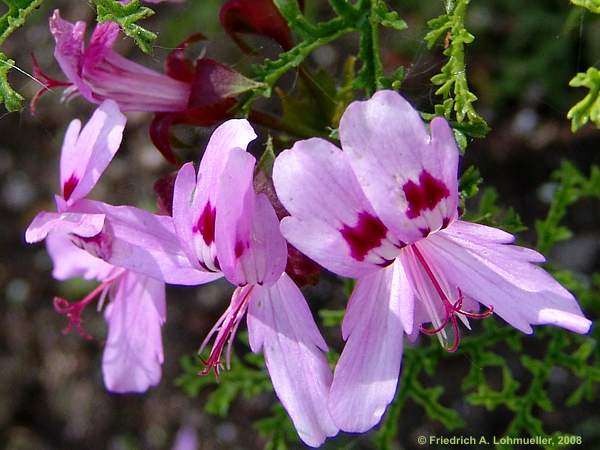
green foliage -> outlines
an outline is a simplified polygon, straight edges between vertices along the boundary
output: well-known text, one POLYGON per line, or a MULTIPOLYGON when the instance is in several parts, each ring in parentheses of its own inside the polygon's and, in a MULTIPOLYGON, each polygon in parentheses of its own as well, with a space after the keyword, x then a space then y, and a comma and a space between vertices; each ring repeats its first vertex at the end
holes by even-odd
POLYGON ((571 127, 573 132, 575 132, 590 120, 598 127, 600 127, 600 71, 594 67, 590 67, 585 73, 579 73, 570 81, 569 85, 573 87, 585 87, 590 90, 586 96, 569 110, 567 116, 572 122, 571 127))
POLYGON ((547 216, 545 219, 536 223, 536 228, 538 236, 538 242, 537 246, 540 251, 545 254, 557 243, 571 237, 571 231, 560 223, 566 214, 568 207, 577 201, 582 197, 587 197, 600 198, 600 169, 596 166, 591 167, 590 177, 586 178, 571 162, 564 161, 561 166, 552 176, 559 184, 553 196, 553 201, 547 216))
POLYGON ((278 402, 272 409, 272 415, 268 417, 259 420, 254 423, 254 428, 258 431, 260 435, 268 439, 265 450, 288 450, 288 443, 297 442, 297 437, 296 432, 284 409, 278 402))
POLYGON ((204 366, 201 356, 189 357, 184 357, 181 361, 183 372, 176 380, 175 384, 181 387, 190 397, 196 397, 205 389, 209 387, 216 387, 210 394, 205 405, 206 412, 221 417, 226 416, 233 401, 240 395, 246 398, 251 398, 263 393, 272 391, 272 386, 265 370, 262 357, 252 354, 247 354, 243 361, 232 354, 231 369, 221 371, 218 378, 211 373, 206 375, 199 375, 204 366))
MULTIPOLYGON (((203 358, 197 355, 184 357, 180 360, 183 372, 175 381, 176 385, 181 387, 188 396, 197 397, 204 391, 212 388, 204 405, 205 411, 218 417, 226 417, 234 401, 240 396, 247 399, 253 398, 259 395, 272 392, 273 388, 265 368, 264 361, 261 355, 248 353, 241 359, 232 353, 231 369, 221 371, 218 380, 212 373, 205 375, 200 374, 204 367, 203 358)), ((269 439, 265 449, 281 450, 286 449, 289 442, 297 442, 297 435, 284 409, 278 404, 273 407, 273 415, 257 421, 254 425, 261 435, 269 439)), ((247 342, 247 333, 240 333, 240 339, 247 342)))
POLYGON ((570 0, 572 4, 585 8, 589 10, 594 13, 600 14, 600 0, 570 0))
MULTIPOLYGON (((18 28, 23 25, 29 16, 42 4, 43 0, 2 0, 8 10, 0 17, 0 45, 18 28)), ((6 109, 10 112, 21 111, 23 103, 23 97, 11 87, 8 81, 8 71, 15 66, 15 62, 7 58, 5 54, 0 51, 0 103, 3 103, 6 109)))
POLYGON ((474 128, 470 134, 468 128, 464 129, 467 134, 479 136, 486 133, 488 128, 486 122, 476 111, 473 106, 473 102, 477 100, 477 96, 470 91, 467 80, 465 56, 465 45, 472 43, 475 37, 465 28, 465 19, 468 5, 470 0, 458 0, 454 2, 447 2, 448 9, 446 13, 428 22, 431 31, 424 37, 430 49, 439 41, 443 39, 445 49, 443 53, 448 57, 448 61, 442 68, 440 73, 432 77, 430 82, 439 87, 435 93, 443 97, 443 102, 435 106, 435 114, 444 116, 450 120, 455 118, 458 124, 465 122, 474 128))
POLYGON ((113 21, 119 24, 123 32, 128 36, 133 39, 141 50, 146 53, 152 53, 152 47, 157 35, 137 24, 138 21, 145 19, 153 15, 154 11, 148 7, 142 6, 140 0, 132 0, 125 5, 118 0, 93 0, 96 5, 98 22, 113 21))
POLYGON ((517 233, 528 229, 522 222, 519 215, 512 207, 506 209, 497 205, 498 195, 496 190, 491 187, 484 189, 479 199, 479 203, 476 212, 472 213, 468 211, 464 214, 463 219, 470 221, 501 228, 510 233, 517 233))
MULTIPOLYGON (((379 34, 378 30, 380 26, 400 30, 406 28, 406 24, 395 11, 390 11, 383 0, 360 0, 355 5, 342 0, 330 0, 332 7, 338 15, 330 20, 316 24, 310 22, 301 12, 296 0, 275 0, 275 3, 293 31, 302 39, 300 43, 274 60, 267 60, 263 63, 254 67, 254 79, 261 85, 251 93, 240 106, 240 111, 249 112, 251 103, 259 96, 269 97, 277 81, 287 72, 301 66, 305 59, 316 49, 352 32, 359 32, 359 51, 357 57, 361 64, 356 76, 352 78, 351 89, 364 89, 369 96, 378 89, 399 87, 404 75, 403 68, 398 68, 389 78, 384 75, 379 52, 379 34)), ((333 105, 337 111, 348 103, 341 101, 333 105)), ((341 92, 347 95, 349 91, 347 85, 341 92)), ((301 73, 306 82, 306 71, 301 73)), ((330 93, 324 96, 325 100, 331 97, 330 93)), ((305 118, 311 115, 305 114, 305 118)))
POLYGON ((18 28, 23 25, 32 12, 33 12, 43 4, 43 0, 2 0, 8 9, 0 18, 0 45, 18 28))
POLYGON ((8 81, 8 73, 10 69, 14 67, 15 62, 11 59, 7 59, 5 55, 0 52, 0 103, 3 103, 6 109, 10 112, 19 111, 22 109, 23 97, 11 87, 8 81))

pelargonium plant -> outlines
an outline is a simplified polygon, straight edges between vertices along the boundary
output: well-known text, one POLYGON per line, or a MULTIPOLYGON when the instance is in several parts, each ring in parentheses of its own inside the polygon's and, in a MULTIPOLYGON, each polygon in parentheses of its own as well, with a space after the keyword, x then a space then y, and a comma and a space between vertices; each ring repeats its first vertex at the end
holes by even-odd
MULTIPOLYGON (((47 16, 56 67, 32 61, 34 75, 42 87, 30 102, 32 113, 69 102, 89 103, 94 110, 85 124, 75 117, 66 128, 61 151, 55 211, 39 211, 24 232, 27 243, 44 242, 53 264, 52 274, 57 281, 81 277, 99 283, 82 299, 53 298, 54 309, 66 319, 65 333, 75 331, 86 339, 99 339, 86 329, 87 306, 95 303, 106 319, 107 332, 102 359, 102 376, 107 391, 124 394, 143 393, 161 383, 162 365, 170 344, 161 337, 168 304, 177 307, 178 297, 169 295, 168 285, 195 287, 224 278, 232 285, 229 299, 223 298, 222 315, 210 330, 198 330, 198 356, 184 359, 177 383, 193 395, 213 384, 251 397, 271 390, 282 407, 256 425, 272 448, 284 448, 297 437, 308 447, 362 445, 360 433, 369 433, 378 448, 392 448, 398 437, 398 422, 415 408, 450 431, 465 425, 459 414, 440 399, 440 387, 427 387, 423 380, 458 355, 467 372, 463 385, 450 385, 459 394, 466 390, 468 402, 494 410, 504 405, 513 415, 503 432, 507 438, 550 436, 536 409, 549 406, 543 396, 552 366, 567 367, 582 381, 569 401, 593 400, 599 378, 591 319, 598 307, 591 289, 545 261, 552 245, 568 235, 559 224, 568 206, 582 196, 600 197, 599 168, 593 167, 589 179, 565 162, 557 175, 561 183, 547 219, 538 224, 538 246, 516 244, 512 230, 473 202, 481 181, 474 167, 465 168, 461 159, 474 139, 484 139, 490 127, 476 109, 467 78, 465 46, 474 40, 464 24, 470 0, 446 1, 441 16, 431 19, 425 40, 430 49, 440 44, 444 61, 431 82, 436 90, 432 105, 403 87, 405 71, 382 58, 381 34, 401 31, 408 26, 384 0, 330 0, 329 19, 318 22, 317 1, 277 0, 226 0, 212 19, 238 47, 239 58, 254 58, 254 66, 234 65, 219 56, 196 50, 211 41, 210 33, 198 28, 165 56, 162 71, 140 55, 126 56, 114 47, 127 35, 148 53, 157 35, 142 27, 152 4, 167 15, 170 8, 203 9, 201 2, 95 0, 97 24, 56 9, 47 16), (115 205, 88 197, 119 151, 131 112, 146 113, 149 140, 164 157, 164 176, 156 184, 160 209, 151 211, 135 205, 115 205), (347 54, 340 80, 316 67, 310 57, 315 50, 352 36, 359 36, 355 54, 347 54), (520 386, 495 346, 506 341, 513 355, 543 342, 549 349, 544 357, 523 356, 520 364, 534 376, 529 388, 520 386), (344 286, 345 300, 330 312, 312 298, 322 282, 344 286), (208 128, 206 145, 189 144, 179 133, 183 126, 192 132, 208 128), (501 389, 491 388, 482 370, 493 366, 502 369, 501 389), (46 74, 58 68, 63 73, 55 78, 46 74), (60 89, 60 96, 42 95, 60 89)), ((574 128, 596 118, 598 98, 590 98, 571 109, 574 128)), ((2 72, 0 95, 9 110, 21 101, 2 72)), ((227 411, 236 395, 211 396, 209 410, 227 411)), ((579 74, 576 81, 598 95, 598 78, 579 74)), ((13 5, 23 19, 40 3, 26 0, 13 5)), ((11 8, 5 16, 10 34, 16 26, 11 8)))

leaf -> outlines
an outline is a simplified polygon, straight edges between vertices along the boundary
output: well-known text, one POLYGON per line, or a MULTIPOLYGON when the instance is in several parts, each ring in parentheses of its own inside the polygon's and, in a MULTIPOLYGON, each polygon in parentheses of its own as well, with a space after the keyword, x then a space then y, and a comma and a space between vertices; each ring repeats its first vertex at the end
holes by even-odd
POLYGON ((600 0, 570 0, 572 4, 585 8, 594 13, 599 14, 600 14, 600 0))
POLYGON ((404 20, 400 18, 398 13, 395 11, 389 11, 387 4, 383 1, 375 1, 375 7, 373 11, 376 20, 384 27, 391 28, 396 30, 401 31, 409 27, 404 20))
POLYGON ((293 96, 280 89, 276 91, 282 103, 283 111, 282 123, 304 128, 310 130, 325 132, 333 126, 333 122, 336 111, 336 91, 335 80, 326 72, 322 70, 312 73, 302 69, 297 91, 293 96))
MULTIPOLYGON (((2 0, 8 9, 0 18, 0 45, 18 28, 24 24, 29 16, 42 4, 43 0, 2 0)), ((7 111, 11 112, 20 111, 23 106, 23 97, 11 87, 8 81, 8 71, 15 66, 15 62, 0 52, 0 103, 4 104, 7 111)))
POLYGON ((265 446, 265 450, 285 450, 289 448, 288 444, 298 443, 298 438, 296 432, 285 410, 280 404, 276 404, 272 409, 272 415, 268 417, 259 420, 254 423, 254 427, 259 433, 262 436, 270 440, 265 446))
POLYGON ((467 199, 475 196, 479 191, 479 186, 483 180, 479 171, 475 166, 469 166, 464 172, 460 178, 459 183, 459 191, 463 199, 467 199))
POLYGON ((109 21, 113 21, 119 24, 123 32, 128 36, 133 39, 141 50, 146 53, 152 53, 152 46, 158 35, 142 27, 136 23, 153 15, 154 11, 147 7, 142 6, 139 0, 132 0, 125 5, 118 0, 93 0, 97 8, 97 22, 109 21))
POLYGON ((196 397, 204 390, 211 387, 215 388, 210 394, 205 405, 205 410, 209 413, 221 417, 226 416, 234 400, 240 395, 249 399, 263 393, 272 391, 272 386, 264 366, 264 362, 261 355, 247 354, 243 361, 232 354, 230 369, 221 371, 218 379, 211 374, 205 375, 199 375, 204 366, 202 362, 203 358, 197 355, 183 358, 180 363, 184 373, 175 379, 175 384, 183 389, 189 396, 196 397))
POLYGON ((7 59, 5 55, 0 52, 0 103, 4 103, 6 110, 10 112, 21 111, 23 104, 23 97, 10 86, 7 76, 9 71, 15 64, 13 60, 7 59))
POLYGON ((44 0, 2 0, 8 9, 0 18, 0 44, 2 44, 6 39, 11 34, 18 28, 23 25, 31 13, 41 6, 44 0))
POLYGON ((597 127, 600 127, 600 71, 594 67, 590 67, 585 73, 578 73, 568 84, 573 87, 585 87, 589 90, 588 94, 568 111, 567 118, 572 120, 571 125, 572 132, 575 132, 591 120, 597 127))
POLYGON ((424 38, 429 48, 433 47, 438 41, 444 38, 444 49, 443 54, 448 57, 448 61, 443 66, 440 73, 433 76, 430 81, 439 88, 434 93, 442 97, 442 102, 434 107, 435 114, 444 116, 450 120, 455 119, 458 125, 465 124, 469 125, 460 131, 474 137, 482 137, 490 130, 483 118, 474 109, 473 104, 477 99, 476 95, 470 91, 466 75, 465 46, 473 42, 474 36, 466 30, 465 25, 466 10, 470 0, 457 0, 449 12, 427 22, 430 30, 424 38))

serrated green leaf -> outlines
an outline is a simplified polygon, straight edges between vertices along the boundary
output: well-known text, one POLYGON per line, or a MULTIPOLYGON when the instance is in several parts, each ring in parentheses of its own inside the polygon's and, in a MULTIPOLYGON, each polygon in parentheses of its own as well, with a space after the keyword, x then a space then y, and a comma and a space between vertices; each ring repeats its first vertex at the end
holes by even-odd
POLYGON ((600 0, 570 0, 572 4, 585 8, 594 13, 599 14, 600 14, 600 0))
POLYGON ((590 90, 588 94, 568 111, 567 118, 571 120, 571 128, 574 133, 591 120, 597 127, 600 127, 600 71, 594 67, 590 67, 585 73, 578 73, 568 84, 573 87, 584 87, 590 90))
POLYGON ((137 22, 153 15, 154 11, 147 7, 141 5, 140 0, 132 0, 125 5, 118 0, 93 0, 96 5, 98 22, 111 21, 118 23, 125 34, 134 40, 140 49, 146 53, 152 53, 153 44, 157 37, 156 34, 138 25, 137 22))
POLYGON ((480 137, 488 132, 489 128, 484 120, 474 108, 473 104, 477 99, 474 93, 470 91, 466 75, 465 46, 473 42, 474 37, 465 27, 465 20, 467 8, 470 0, 458 0, 451 5, 449 12, 427 22, 431 31, 424 37, 429 49, 444 37, 444 49, 443 54, 448 57, 448 61, 442 68, 440 73, 435 75, 431 79, 432 84, 438 87, 434 94, 442 97, 442 103, 434 106, 435 114, 444 116, 450 120, 454 120, 459 124, 465 124, 476 127, 474 130, 465 127, 462 132, 473 137, 480 137), (471 133, 476 130, 477 135, 471 133))
POLYGON ((7 59, 3 53, 0 53, 0 103, 3 103, 7 111, 11 112, 20 111, 23 106, 23 97, 12 88, 8 80, 8 73, 11 68, 14 67, 15 62, 11 59, 7 59))

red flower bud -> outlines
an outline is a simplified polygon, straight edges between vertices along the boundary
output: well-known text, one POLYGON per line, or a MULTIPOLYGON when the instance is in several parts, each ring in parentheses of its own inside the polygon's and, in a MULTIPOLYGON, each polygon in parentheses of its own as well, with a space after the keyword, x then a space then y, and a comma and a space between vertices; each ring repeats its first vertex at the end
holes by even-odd
MULTIPOLYGON (((277 42, 286 51, 294 46, 290 30, 285 19, 281 15, 279 11, 272 0, 229 0, 222 7, 220 11, 220 21, 225 30, 241 49, 247 53, 251 53, 252 49, 237 35, 240 33, 245 33, 256 34, 269 37, 277 42)), ((303 1, 299 3, 303 8, 303 1)))

